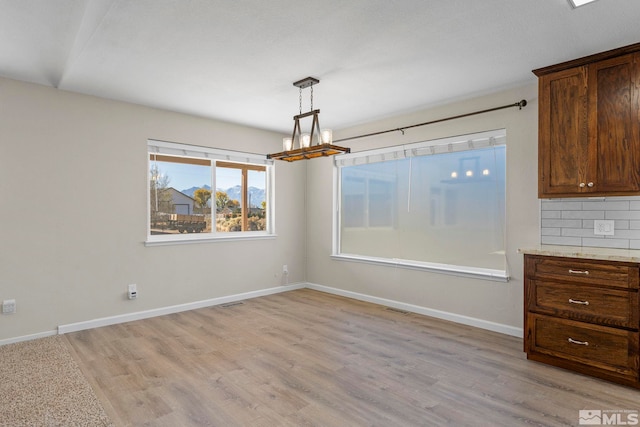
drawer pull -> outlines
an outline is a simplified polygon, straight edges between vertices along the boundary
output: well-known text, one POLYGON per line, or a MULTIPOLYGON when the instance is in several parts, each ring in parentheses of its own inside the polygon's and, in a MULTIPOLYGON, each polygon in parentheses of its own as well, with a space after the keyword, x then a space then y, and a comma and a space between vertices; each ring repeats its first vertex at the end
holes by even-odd
POLYGON ((589 343, 585 341, 581 341, 575 340, 569 337, 568 340, 569 343, 586 346, 590 345, 589 344, 589 343))
POLYGON ((585 270, 575 270, 569 269, 569 273, 572 274, 578 274, 589 275, 589 271, 585 270))
POLYGON ((589 305, 589 301, 584 301, 576 300, 569 298, 568 302, 572 304, 585 305, 589 305))

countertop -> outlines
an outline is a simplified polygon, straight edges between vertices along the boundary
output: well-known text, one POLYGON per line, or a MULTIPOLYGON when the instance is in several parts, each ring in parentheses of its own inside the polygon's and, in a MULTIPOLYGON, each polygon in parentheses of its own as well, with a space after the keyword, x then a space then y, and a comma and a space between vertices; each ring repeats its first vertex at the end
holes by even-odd
POLYGON ((551 245, 540 245, 535 247, 518 249, 519 253, 535 255, 590 259, 615 261, 630 262, 635 262, 640 263, 640 250, 615 249, 607 248, 567 246, 551 245))

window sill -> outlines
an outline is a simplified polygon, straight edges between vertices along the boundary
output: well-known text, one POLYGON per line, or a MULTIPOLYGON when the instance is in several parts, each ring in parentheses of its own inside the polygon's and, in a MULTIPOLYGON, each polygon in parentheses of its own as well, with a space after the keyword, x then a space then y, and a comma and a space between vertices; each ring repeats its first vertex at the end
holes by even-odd
POLYGON ((181 235, 160 235, 148 236, 144 244, 146 247, 153 246, 178 245, 188 244, 209 243, 214 243, 234 241, 255 240, 262 240, 275 239, 277 235, 273 234, 243 232, 245 233, 225 233, 225 235, 218 234, 214 235, 193 234, 181 235))
POLYGON ((370 257, 346 254, 335 254, 330 257, 335 260, 357 262, 385 266, 389 266, 401 268, 419 270, 465 277, 504 282, 508 282, 510 278, 507 271, 490 269, 443 264, 413 261, 398 259, 393 259, 370 257))

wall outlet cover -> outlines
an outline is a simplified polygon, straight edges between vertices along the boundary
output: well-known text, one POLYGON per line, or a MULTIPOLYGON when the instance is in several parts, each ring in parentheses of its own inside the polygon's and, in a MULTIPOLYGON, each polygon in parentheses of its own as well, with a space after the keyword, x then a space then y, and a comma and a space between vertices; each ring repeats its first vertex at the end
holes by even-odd
POLYGON ((16 303, 15 299, 11 299, 9 300, 4 300, 2 303, 2 313, 5 314, 12 314, 16 312, 16 303))
POLYGON ((594 234, 597 235, 614 236, 614 220, 594 220, 594 234))
POLYGON ((128 287, 128 294, 127 292, 128 299, 133 300, 131 299, 136 299, 138 295, 137 292, 137 285, 135 284, 129 284, 128 287))

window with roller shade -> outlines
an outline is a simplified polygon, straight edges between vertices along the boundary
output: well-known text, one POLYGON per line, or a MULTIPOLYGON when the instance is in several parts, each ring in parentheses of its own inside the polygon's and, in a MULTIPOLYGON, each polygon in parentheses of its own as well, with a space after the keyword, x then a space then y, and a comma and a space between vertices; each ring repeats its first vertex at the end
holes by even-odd
POLYGON ((335 160, 337 175, 334 257, 503 280, 508 278, 505 248, 506 130, 485 132, 337 156, 335 160))

